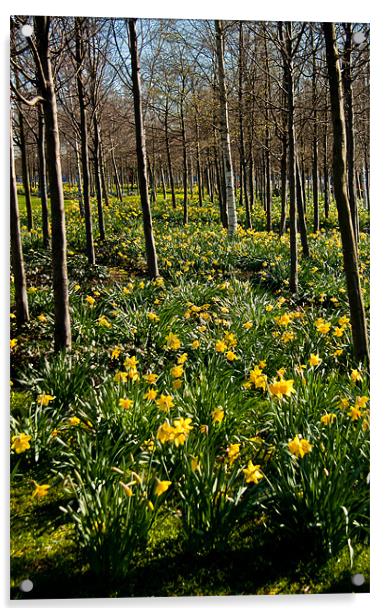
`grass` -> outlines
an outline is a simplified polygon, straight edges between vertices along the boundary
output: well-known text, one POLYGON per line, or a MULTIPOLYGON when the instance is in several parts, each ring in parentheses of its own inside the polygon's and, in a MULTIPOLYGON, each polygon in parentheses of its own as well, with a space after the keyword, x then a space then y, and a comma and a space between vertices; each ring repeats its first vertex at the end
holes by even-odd
POLYGON ((28 478, 15 481, 11 498, 12 519, 11 524, 12 539, 11 556, 12 578, 11 599, 52 598, 186 596, 255 595, 332 593, 351 592, 369 592, 369 548, 361 545, 357 549, 352 570, 348 550, 344 549, 335 557, 323 562, 309 560, 306 554, 299 553, 299 545, 294 549, 259 533, 258 525, 254 523, 238 530, 226 550, 212 554, 196 554, 185 551, 179 546, 179 519, 169 514, 153 532, 147 550, 135 560, 130 577, 115 587, 104 588, 85 567, 77 551, 73 525, 63 522, 59 507, 65 503, 67 497, 60 487, 52 490, 45 501, 31 502, 28 478), (31 579, 35 586, 28 595, 18 589, 22 579, 31 579), (354 571, 362 574, 366 580, 363 586, 355 587, 351 580, 354 571))

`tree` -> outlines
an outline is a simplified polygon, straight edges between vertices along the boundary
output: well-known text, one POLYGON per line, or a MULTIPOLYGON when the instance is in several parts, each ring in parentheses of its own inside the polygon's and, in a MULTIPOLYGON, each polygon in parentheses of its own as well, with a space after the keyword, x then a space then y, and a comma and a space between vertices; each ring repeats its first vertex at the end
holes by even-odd
POLYGON ((338 212, 338 216, 343 252, 343 259, 347 288, 350 312, 354 351, 357 360, 369 360, 369 352, 366 319, 360 283, 357 249, 351 215, 348 195, 347 184, 346 136, 341 74, 336 43, 335 23, 323 23, 323 29, 326 47, 326 57, 328 69, 331 106, 331 113, 333 129, 333 174, 335 198, 338 212))
POLYGON ((140 192, 147 261, 149 276, 155 280, 159 275, 156 248, 153 234, 151 210, 148 190, 147 163, 145 137, 143 122, 141 90, 140 71, 138 52, 136 28, 136 19, 130 17, 129 22, 129 31, 133 97, 135 122, 136 146, 138 169, 138 176, 140 192))
POLYGON ((222 21, 215 19, 216 37, 217 67, 218 71, 219 100, 220 106, 220 131, 222 158, 224 167, 226 207, 228 222, 228 232, 230 236, 234 235, 237 229, 237 216, 235 196, 234 179, 229 128, 227 92, 226 90, 224 60, 224 30, 222 21))
POLYGON ((11 117, 10 128, 10 196, 11 216, 10 220, 11 240, 11 262, 14 279, 16 314, 17 325, 21 326, 29 320, 29 312, 25 272, 20 228, 18 203, 14 157, 13 138, 12 119, 11 117))
POLYGON ((50 191, 52 230, 52 259, 54 306, 54 341, 56 350, 71 350, 71 330, 68 293, 65 215, 61 163, 60 146, 55 87, 52 71, 50 53, 50 17, 40 16, 34 18, 36 45, 32 38, 28 39, 36 64, 39 93, 42 99, 46 129, 47 156, 50 191))
POLYGON ((95 265, 95 255, 93 235, 92 215, 90 197, 90 179, 88 143, 88 134, 87 113, 84 88, 83 80, 82 76, 83 72, 83 66, 85 55, 85 18, 75 17, 75 24, 76 60, 76 77, 78 94, 80 118, 81 148, 82 173, 83 177, 83 201, 85 217, 86 235, 86 248, 88 260, 91 265, 95 265))

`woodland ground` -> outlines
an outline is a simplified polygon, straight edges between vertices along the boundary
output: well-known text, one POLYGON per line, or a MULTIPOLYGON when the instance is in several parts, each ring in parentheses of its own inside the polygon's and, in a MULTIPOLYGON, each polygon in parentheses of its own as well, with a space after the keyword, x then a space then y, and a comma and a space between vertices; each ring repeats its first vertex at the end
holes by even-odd
MULTIPOLYGON (((89 267, 84 256, 84 234, 77 201, 67 186, 66 212, 73 348, 71 358, 53 355, 53 308, 50 281, 50 252, 43 250, 38 221, 32 233, 22 230, 29 294, 31 320, 20 332, 14 327, 11 284, 11 435, 30 434, 30 447, 19 453, 12 451, 11 524, 11 597, 24 598, 18 586, 27 576, 35 585, 26 598, 120 596, 159 596, 355 592, 369 591, 368 370, 353 359, 339 234, 334 205, 319 234, 309 234, 311 258, 299 260, 299 295, 293 299, 288 290, 289 264, 288 234, 278 237, 279 205, 274 203, 274 233, 265 233, 263 208, 255 205, 252 231, 243 230, 243 212, 237 237, 230 241, 220 226, 217 206, 207 202, 201 209, 192 199, 189 225, 182 226, 182 205, 175 210, 159 196, 153 208, 155 237, 162 279, 152 283, 146 279, 141 214, 136 194, 105 208, 107 241, 96 243, 96 267, 89 267), (358 589, 351 584, 352 573, 363 573, 366 583, 358 589), (40 498, 35 492, 37 486, 49 485, 40 498)), ((360 263, 365 305, 369 311, 369 215, 361 210, 360 263)), ((39 198, 33 197, 34 217, 39 221, 39 198)), ((26 223, 23 196, 19 194, 22 224, 26 223)), ((94 236, 99 237, 94 215, 94 236)))

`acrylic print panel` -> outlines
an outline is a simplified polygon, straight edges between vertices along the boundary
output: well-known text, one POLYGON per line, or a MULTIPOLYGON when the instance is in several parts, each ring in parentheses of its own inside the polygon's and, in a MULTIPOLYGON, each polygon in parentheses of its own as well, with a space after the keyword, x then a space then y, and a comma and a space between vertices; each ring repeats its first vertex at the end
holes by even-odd
POLYGON ((11 598, 16 599, 347 593, 369 591, 369 391, 368 346, 369 281, 369 24, 338 23, 21 16, 11 17, 11 77, 11 598))

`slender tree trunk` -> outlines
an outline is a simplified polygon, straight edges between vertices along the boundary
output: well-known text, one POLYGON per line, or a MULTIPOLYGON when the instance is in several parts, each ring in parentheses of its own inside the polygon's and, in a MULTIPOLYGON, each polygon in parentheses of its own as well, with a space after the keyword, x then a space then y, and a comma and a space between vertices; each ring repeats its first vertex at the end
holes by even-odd
POLYGON ((39 123, 38 144, 39 170, 39 189, 42 211, 42 221, 43 243, 44 248, 48 248, 49 244, 49 235, 48 212, 47 181, 47 179, 45 145, 46 141, 44 115, 43 107, 39 106, 39 123))
POLYGON ((316 233, 319 231, 319 195, 318 152, 318 133, 317 110, 316 78, 316 50, 314 47, 313 36, 312 34, 313 58, 312 90, 313 104, 313 130, 312 161, 312 187, 313 197, 313 232, 316 233))
POLYGON ((238 91, 239 113, 239 136, 240 142, 239 146, 240 154, 240 204, 242 205, 244 196, 246 219, 246 227, 250 229, 252 225, 250 205, 248 197, 247 182, 247 166, 245 149, 244 126, 244 99, 243 95, 244 79, 244 46, 243 23, 241 20, 239 23, 239 76, 238 91))
POLYGON ((220 109, 220 128, 221 144, 226 190, 226 207, 228 223, 228 232, 229 236, 234 235, 237 229, 237 216, 232 161, 229 128, 227 94, 225 80, 224 57, 224 48, 223 25, 221 20, 215 20, 218 74, 220 109))
POLYGON ((111 156, 113 167, 115 185, 118 199, 122 202, 123 200, 122 190, 119 175, 115 157, 114 150, 113 146, 111 145, 112 149, 111 152, 111 156))
POLYGON ((71 329, 69 307, 67 270, 66 237, 65 215, 61 165, 60 146, 56 98, 49 49, 49 35, 50 17, 34 17, 37 46, 37 50, 42 73, 39 77, 39 88, 44 100, 43 105, 47 135, 47 155, 50 192, 52 231, 52 255, 54 306, 54 315, 55 323, 54 330, 55 350, 71 350, 71 329))
POLYGON ((136 19, 129 19, 130 49, 133 90, 133 95, 136 137, 136 146, 138 166, 138 174, 142 211, 148 270, 150 278, 156 279, 159 275, 156 248, 153 234, 151 210, 148 192, 148 181, 147 177, 145 136, 143 122, 139 59, 137 48, 136 19))
POLYGON ((83 192, 82 185, 82 180, 81 165, 79 151, 79 146, 77 137, 75 134, 75 150, 76 158, 77 172, 78 180, 77 178, 78 188, 78 197, 80 214, 83 219, 84 216, 83 192))
POLYGON ((198 118, 198 110, 196 105, 195 108, 195 121, 196 143, 196 162, 197 176, 198 192, 199 206, 202 207, 203 203, 203 189, 202 174, 201 163, 200 140, 200 128, 198 118))
POLYGON ((169 108, 167 100, 166 105, 164 120, 164 128, 166 149, 167 159, 168 165, 169 179, 172 201, 172 205, 173 209, 176 209, 175 185, 174 181, 173 170, 171 155, 170 147, 169 130, 169 108))
POLYGON ((324 209, 325 217, 327 220, 329 216, 330 196, 330 185, 328 163, 328 140, 327 111, 326 113, 326 117, 324 131, 323 163, 324 185, 324 209))
POLYGON ((309 249, 307 234, 307 229, 305 216, 304 209, 304 194, 302 188, 299 167, 298 163, 296 163, 296 192, 297 206, 299 226, 300 235, 302 247, 303 256, 307 258, 310 256, 309 249))
POLYGON ((354 125, 353 102, 351 66, 352 30, 352 24, 348 23, 344 26, 346 36, 343 59, 343 64, 342 79, 344 98, 346 121, 347 160, 348 178, 348 192, 351 215, 355 241, 358 242, 359 236, 359 224, 355 186, 355 148, 354 125))
POLYGON ((181 129, 183 156, 183 223, 185 226, 188 222, 188 185, 188 168, 187 153, 186 132, 185 125, 184 102, 184 94, 182 94, 180 102, 180 113, 181 129))
POLYGON ((271 170, 270 142, 269 117, 269 111, 270 91, 271 91, 269 75, 268 50, 267 45, 266 29, 265 25, 263 26, 264 32, 265 70, 265 155, 266 191, 265 200, 266 222, 266 229, 269 233, 272 229, 272 223, 271 219, 272 205, 271 170))
POLYGON ((366 318, 361 289, 359 272, 357 248, 353 227, 347 188, 346 136, 340 66, 336 42, 335 23, 322 23, 326 46, 326 56, 329 78, 333 132, 333 171, 335 195, 342 243, 344 268, 345 272, 350 310, 350 316, 355 357, 360 361, 369 360, 369 353, 366 318))
POLYGON ((105 205, 108 209, 109 205, 109 195, 108 188, 106 180, 106 169, 104 155, 104 150, 101 136, 99 133, 99 152, 100 162, 101 178, 103 198, 105 202, 105 205))
POLYGON ((369 164, 368 153, 366 143, 365 144, 365 157, 364 161, 365 171, 365 185, 367 201, 367 207, 369 213, 370 211, 370 181, 369 164))
POLYGON ((95 256, 93 234, 92 216, 90 198, 90 175, 89 164, 87 114, 85 102, 84 89, 82 77, 82 70, 84 55, 84 42, 83 38, 85 35, 83 25, 83 18, 76 17, 75 20, 76 25, 75 30, 76 53, 77 73, 77 83, 79 106, 81 141, 81 155, 83 183, 83 195, 85 216, 86 240, 86 252, 89 264, 94 266, 95 262, 95 256))
POLYGON ((163 199, 166 200, 167 196, 166 189, 165 178, 164 169, 162 163, 160 164, 161 180, 163 195, 163 199))
POLYGON ((297 244, 296 191, 296 164, 295 141, 294 112, 294 95, 293 72, 292 28, 292 23, 288 22, 284 25, 279 21, 279 34, 283 44, 284 77, 286 86, 287 96, 288 147, 288 178, 289 190, 290 212, 290 277, 289 288, 293 294, 297 294, 298 290, 298 251, 297 244))
POLYGON ((279 232, 281 236, 285 233, 286 225, 286 221, 287 187, 287 137, 286 132, 283 132, 282 145, 282 152, 280 164, 281 180, 281 188, 280 192, 281 196, 281 211, 280 230, 279 232))
POLYGON ((98 117, 96 113, 94 113, 93 121, 94 133, 94 173, 97 203, 98 220, 99 236, 101 241, 105 241, 105 230, 102 197, 101 163, 100 156, 100 133, 98 117))
POLYGON ((30 176, 28 166, 28 160, 26 142, 25 137, 24 120, 23 115, 21 111, 19 111, 19 123, 20 151, 21 155, 22 175, 23 186, 24 190, 26 207, 27 217, 27 225, 28 231, 31 231, 33 227, 33 217, 31 201, 30 186, 30 176))
POLYGON ((16 314, 16 321, 18 326, 21 326, 29 320, 29 312, 27 290, 22 244, 20 229, 17 189, 15 167, 14 156, 12 118, 11 117, 10 128, 10 224, 11 246, 11 262, 14 279, 16 314))

